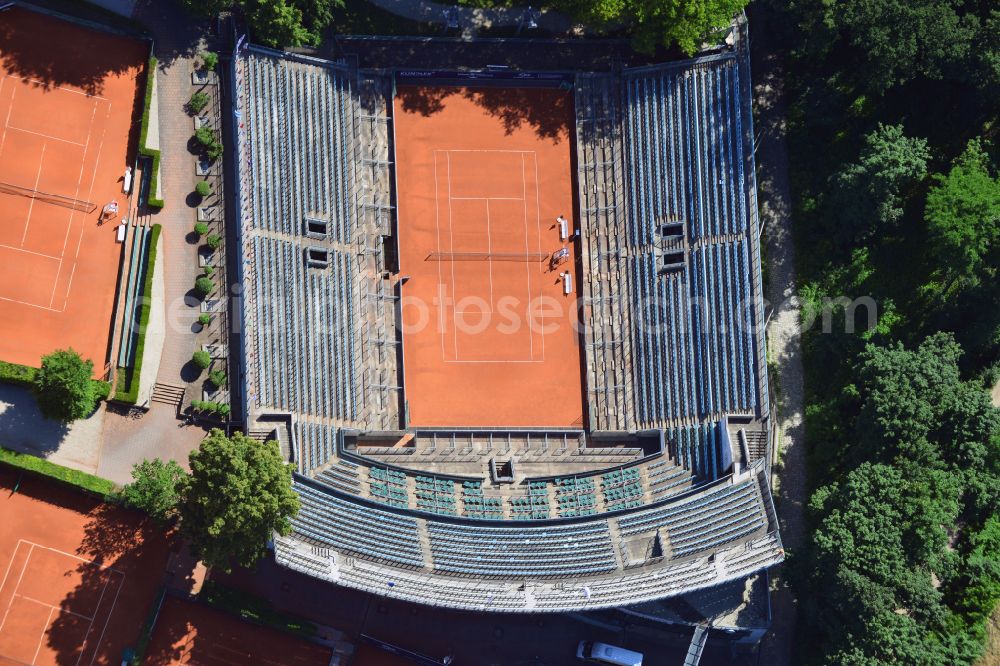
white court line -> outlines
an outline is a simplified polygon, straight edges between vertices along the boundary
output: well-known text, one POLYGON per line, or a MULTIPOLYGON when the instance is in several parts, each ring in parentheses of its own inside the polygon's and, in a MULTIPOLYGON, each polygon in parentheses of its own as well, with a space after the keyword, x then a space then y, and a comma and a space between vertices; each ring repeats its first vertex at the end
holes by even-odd
MULTIPOLYGON (((535 190, 536 206, 536 224, 537 236, 538 252, 542 253, 541 244, 542 233, 541 231, 540 196, 537 153, 532 151, 535 170, 535 190)), ((545 360, 545 334, 543 329, 541 332, 542 360, 545 360)))
MULTIPOLYGON (((438 252, 442 253, 441 244, 440 215, 440 199, 438 169, 438 151, 434 151, 435 217, 435 225, 437 248, 438 252)), ((438 307, 438 327, 440 332, 442 358, 444 361, 445 353, 445 338, 444 334, 445 316, 443 307, 438 307)), ((443 293, 443 279, 441 262, 438 262, 438 294, 439 302, 443 306, 445 294, 443 293)))
MULTIPOLYGON (((524 156, 522 153, 521 158, 522 192, 523 208, 523 217, 525 244, 525 256, 529 254, 528 222, 527 203, 526 195, 527 191, 524 156)), ((529 357, 534 359, 534 332, 529 325, 529 357)), ((531 266, 526 263, 527 287, 529 299, 528 302, 530 305, 531 289, 531 266)))
MULTIPOLYGON (((95 94, 86 93, 86 92, 58 86, 52 89, 59 90, 92 98, 108 101, 107 99, 95 94)), ((6 77, 13 78, 37 84, 43 88, 50 84, 37 80, 25 77, 21 77, 13 74, 7 74, 6 77)))
POLYGON ((8 125, 9 129, 26 133, 42 137, 46 139, 67 143, 78 146, 82 146, 85 144, 66 139, 26 129, 8 125))
MULTIPOLYGON (((46 145, 43 141, 34 188, 37 192, 43 165, 46 145)), ((32 196, 25 223, 24 232, 22 236, 21 247, 23 248, 26 238, 35 199, 32 196)))
MULTIPOLYGON (((21 583, 29 561, 35 545, 32 544, 19 576, 10 600, 4 614, 2 621, 0 621, 0 633, 1 633, 6 622, 17 591, 21 583)), ((20 539, 15 549, 15 556, 20 547, 21 541, 20 539)), ((6 578, 4 582, 6 583, 6 578)))
POLYGON ((43 627, 36 646, 36 651, 32 659, 32 665, 37 661, 45 635, 51 622, 53 609, 54 608, 50 607, 48 615, 43 627))
MULTIPOLYGON (((455 252, 453 231, 454 229, 454 221, 451 202, 452 202, 451 183, 451 171, 450 152, 446 152, 448 168, 447 173, 448 195, 448 212, 450 245, 451 251, 455 252)), ((454 357, 458 359, 458 330, 457 317, 454 312, 454 306, 452 320, 454 333, 453 337, 454 357)), ((454 262, 452 262, 451 269, 452 278, 451 285, 453 298, 457 300, 457 287, 454 262)))
MULTIPOLYGON (((522 222, 524 232, 526 255, 530 246, 528 230, 527 189, 524 155, 529 154, 533 156, 536 180, 536 224, 538 248, 541 253, 540 200, 538 178, 537 152, 526 150, 503 150, 481 149, 458 150, 438 149, 435 153, 435 199, 439 203, 437 165, 437 153, 444 152, 448 159, 449 232, 451 236, 451 251, 455 252, 453 232, 454 226, 451 202, 455 200, 486 201, 487 241, 487 254, 492 250, 491 220, 489 208, 489 200, 523 201, 524 211, 522 222), (451 195, 450 158, 452 152, 499 153, 520 154, 522 165, 522 197, 456 197, 451 195)), ((463 359, 459 358, 457 316, 470 312, 486 314, 487 311, 460 310, 456 308, 458 296, 454 264, 452 262, 452 294, 455 301, 452 305, 453 337, 454 354, 452 360, 444 356, 444 299, 440 310, 439 319, 442 323, 442 359, 447 363, 541 363, 545 361, 544 346, 544 331, 540 331, 542 338, 542 357, 536 360, 534 352, 534 332, 529 326, 529 359, 519 360, 495 359, 463 359)), ((524 315, 526 319, 531 315, 530 306, 532 298, 531 264, 526 262, 527 285, 524 315)), ((495 312, 495 294, 493 274, 493 259, 488 257, 490 293, 490 313, 495 312)), ((441 251, 440 238, 440 216, 437 215, 438 250, 441 251)), ((443 285, 440 264, 439 266, 439 285, 443 285)), ((436 211, 440 208, 437 202, 436 211)))
POLYGON ((62 608, 62 607, 47 603, 19 593, 15 593, 14 596, 18 597, 41 606, 60 611, 60 613, 65 613, 84 619, 82 620, 92 621, 94 617, 88 616, 62 608))
MULTIPOLYGON (((88 202, 93 196, 93 191, 103 150, 103 145, 107 130, 107 121, 105 123, 98 146, 97 155, 91 177, 90 186, 87 197, 88 202)), ((83 238, 85 225, 81 224, 76 251, 73 258, 74 264, 73 273, 75 273, 75 266, 79 256, 83 238)), ((72 273, 71 279, 67 286, 64 298, 63 311, 65 310, 68 300, 72 283, 72 273)), ((111 102, 107 100, 107 111, 106 118, 109 118, 111 113, 111 102)), ((88 147, 90 140, 90 132, 88 132, 88 147)))
MULTIPOLYGON (((118 588, 113 599, 111 608, 108 613, 103 627, 100 636, 98 637, 97 646, 94 651, 90 664, 93 666, 94 662, 95 661, 108 626, 117 604, 118 599, 124 583, 125 576, 122 572, 119 582, 118 588)), ((100 602, 97 607, 100 608, 100 602)), ((83 654, 81 650, 81 659, 83 654)), ((103 598, 103 591, 102 593, 102 600, 103 598)))
POLYGON ((487 227, 486 231, 487 245, 488 268, 489 278, 490 299, 489 301, 491 310, 495 306, 494 297, 493 262, 492 255, 492 243, 491 224, 490 209, 489 204, 490 200, 486 198, 486 219, 487 227))
MULTIPOLYGON (((486 200, 484 201, 495 200, 523 201, 523 197, 497 197, 490 196, 486 197, 452 197, 453 200, 470 200, 475 201, 486 200)), ((522 158, 523 161, 523 155, 522 158)))
POLYGON ((54 308, 40 305, 16 299, 0 296, 0 300, 6 301, 22 305, 39 309, 58 313, 63 311, 54 308))
POLYGON ((20 252, 22 252, 38 256, 57 261, 61 261, 62 258, 55 256, 28 250, 18 247, 11 246, 3 244, 0 244, 0 248, 11 249, 20 252))
MULTIPOLYGON (((84 147, 78 179, 73 199, 79 199, 80 192, 95 118, 97 109, 97 101, 95 101, 92 111, 92 115, 88 129, 87 139, 84 147)), ((69 217, 69 221, 66 227, 62 252, 62 257, 65 258, 68 240, 74 224, 77 211, 72 209, 69 217)), ((52 307, 62 271, 63 262, 61 259, 50 295, 49 307, 52 307)), ((68 301, 68 296, 72 281, 72 277, 75 273, 76 259, 74 256, 70 277, 70 282, 67 286, 67 290, 62 309, 64 311, 68 301)), ((83 228, 81 225, 81 243, 82 241, 83 228)), ((93 178, 96 179, 96 172, 93 178)))
MULTIPOLYGON (((2 156, 3 147, 5 143, 6 131, 13 108, 15 95, 16 95, 17 89, 13 88, 7 115, 5 119, 3 133, 0 137, 0 156, 2 156)), ((3 85, 5 81, 6 77, 0 81, 0 93, 2 93, 3 85)), ((0 99, 2 99, 2 95, 0 95, 0 99)))

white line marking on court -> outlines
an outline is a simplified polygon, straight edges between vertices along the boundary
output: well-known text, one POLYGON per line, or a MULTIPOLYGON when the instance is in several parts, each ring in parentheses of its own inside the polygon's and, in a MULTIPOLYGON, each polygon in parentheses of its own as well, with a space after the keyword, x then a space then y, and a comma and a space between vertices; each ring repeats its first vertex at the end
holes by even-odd
MULTIPOLYGON (((110 609, 106 617, 105 622, 97 642, 97 646, 90 662, 91 666, 93 666, 95 660, 100 649, 100 645, 102 641, 115 609, 125 579, 125 575, 121 574, 118 587, 110 609)), ((99 601, 98 608, 101 606, 99 601)), ((83 654, 81 650, 81 658, 83 654)), ((102 600, 103 598, 103 591, 102 593, 102 600)))
POLYGON ((66 143, 78 146, 82 146, 85 144, 58 137, 45 134, 31 130, 8 125, 9 129, 35 135, 47 139, 66 143))
MULTIPOLYGON (((522 192, 523 208, 523 219, 525 243, 525 255, 529 253, 528 219, 527 204, 527 190, 524 155, 522 153, 521 158, 522 192)), ((525 267, 527 276, 528 306, 530 309, 531 293, 531 267, 526 263, 525 267)), ((534 332, 529 324, 529 358, 534 358, 534 332)), ((529 317, 531 313, 526 313, 529 317)))
MULTIPOLYGON (((107 101, 106 99, 98 95, 60 86, 56 86, 54 89, 80 95, 91 98, 107 101)), ((48 85, 44 82, 37 80, 11 74, 7 74, 8 77, 30 82, 37 84, 43 88, 48 85)))
MULTIPOLYGON (((1 633, 8 617, 14 598, 23 578, 29 560, 34 548, 34 544, 31 544, 31 548, 24 563, 16 585, 12 594, 11 598, 5 611, 3 619, 0 623, 0 633, 1 633)), ((18 545, 15 549, 15 555, 20 547, 21 540, 19 540, 18 545)))
POLYGON ((18 247, 0 244, 0 248, 9 249, 34 255, 57 261, 61 261, 61 257, 54 256, 28 250, 18 247))
POLYGON ((14 596, 15 596, 44 607, 57 610, 61 613, 66 613, 83 619, 84 620, 90 621, 94 620, 91 616, 87 616, 49 603, 38 600, 16 592, 14 596))
POLYGON ((54 312, 63 312, 57 309, 19 300, 6 297, 0 296, 0 300, 6 301, 39 309, 54 312))
MULTIPOLYGON (((536 210, 536 222, 538 250, 541 254, 541 240, 542 236, 541 229, 540 196, 537 153, 535 151, 531 151, 533 157, 535 174, 535 188, 536 210)), ((545 333, 544 326, 540 332, 541 336, 542 354, 542 360, 545 360, 545 333)), ((571 258, 575 259, 571 254, 571 258)))
MULTIPOLYGON (((444 286, 441 262, 438 262, 438 295, 440 305, 438 309, 438 327, 440 332, 441 342, 442 359, 444 360, 445 356, 445 321, 444 299, 446 295, 444 292, 444 286)), ((435 203, 435 214, 437 247, 438 253, 442 252, 441 245, 440 214, 440 195, 438 175, 438 151, 434 151, 435 203)))
POLYGON ((489 301, 491 310, 494 306, 494 292, 493 269, 493 260, 490 254, 492 250, 491 220, 489 204, 490 200, 486 198, 486 218, 487 228, 486 232, 487 242, 488 269, 489 277, 490 299, 489 301))
MULTIPOLYGON (((43 141, 34 188, 37 192, 42 170, 46 146, 45 142, 43 141)), ((30 202, 21 243, 22 248, 24 246, 32 212, 35 199, 32 197, 30 202)))
MULTIPOLYGON (((107 130, 107 118, 109 118, 111 113, 111 102, 107 100, 107 110, 106 119, 98 145, 97 154, 90 180, 90 185, 87 197, 88 201, 92 199, 94 187, 103 150, 103 145, 107 130)), ((81 221, 80 228, 80 232, 76 249, 73 259, 73 269, 71 273, 71 278, 67 286, 64 298, 63 310, 65 310, 72 284, 72 276, 75 272, 75 267, 79 256, 85 229, 85 223, 81 221)), ((90 139, 93 128, 93 124, 88 131, 88 136, 87 143, 89 148, 90 139)), ((71 214, 71 221, 74 219, 71 214)), ((96 104, 95 106, 95 116, 96 114, 96 104)))
MULTIPOLYGON (((451 201, 452 201, 451 184, 451 152, 446 152, 448 168, 447 175, 448 191, 448 195, 450 250, 455 252, 453 231, 454 229, 454 222, 451 201)), ((453 314, 452 318, 453 322, 454 332, 453 339, 454 357, 458 359, 458 331, 457 316, 454 311, 454 303, 453 305, 453 314)), ((457 305, 457 285, 455 275, 455 262, 452 262, 451 268, 452 278, 451 284, 452 290, 452 296, 455 300, 457 305)))
MULTIPOLYGON (((521 201, 524 199, 520 197, 503 197, 487 196, 485 197, 452 197, 453 200, 470 200, 474 201, 487 200, 485 201, 494 200, 498 200, 521 201)), ((523 161, 523 155, 522 158, 523 161)))
POLYGON ((51 622, 53 609, 54 608, 50 607, 46 622, 43 626, 41 633, 38 640, 35 653, 32 660, 32 665, 37 661, 38 655, 41 649, 43 640, 46 632, 51 622))
MULTIPOLYGON (((14 104, 14 100, 17 90, 16 88, 12 88, 11 97, 8 109, 8 113, 5 119, 3 133, 0 137, 0 155, 2 155, 3 147, 5 143, 6 133, 6 129, 7 129, 14 104)), ((4 80, 0 80, 0 93, 2 93, 3 85, 6 79, 4 76, 4 80)), ((2 99, 2 95, 0 95, 0 99, 2 99)))

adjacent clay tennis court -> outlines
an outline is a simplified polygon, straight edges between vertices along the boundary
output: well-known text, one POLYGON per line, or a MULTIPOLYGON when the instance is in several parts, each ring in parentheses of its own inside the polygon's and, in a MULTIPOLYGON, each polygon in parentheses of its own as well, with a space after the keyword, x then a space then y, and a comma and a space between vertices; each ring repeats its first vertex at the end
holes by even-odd
POLYGON ((152 640, 147 650, 145 662, 148 666, 162 666, 181 664, 213 666, 260 665, 287 666, 328 666, 332 655, 331 650, 278 631, 250 624, 226 613, 200 604, 168 597, 160 612, 152 640))
POLYGON ((116 222, 98 225, 100 210, 107 203, 118 200, 122 213, 128 208, 121 182, 135 138, 134 111, 149 46, 141 42, 86 28, 17 7, 4 13, 0 28, 0 359, 37 366, 42 354, 70 346, 95 363, 95 374, 103 375, 122 244, 115 242, 116 222))
POLYGON ((13 492, 19 474, 0 466, 0 579, 0 664, 119 664, 126 647, 134 646, 161 583, 168 550, 165 537, 139 514, 125 511, 33 477, 23 477, 18 493, 13 492))
POLYGON ((487 95, 474 88, 399 87, 394 105, 398 194, 398 228, 403 301, 405 388, 411 426, 578 426, 582 424, 581 363, 577 319, 576 253, 573 238, 563 238, 556 218, 565 216, 570 237, 573 229, 572 103, 570 93, 554 89, 491 90, 487 95), (554 266, 552 255, 565 249, 565 261, 554 266), (505 93, 516 99, 516 105, 503 105, 505 93), (531 118, 544 118, 541 126, 531 118))

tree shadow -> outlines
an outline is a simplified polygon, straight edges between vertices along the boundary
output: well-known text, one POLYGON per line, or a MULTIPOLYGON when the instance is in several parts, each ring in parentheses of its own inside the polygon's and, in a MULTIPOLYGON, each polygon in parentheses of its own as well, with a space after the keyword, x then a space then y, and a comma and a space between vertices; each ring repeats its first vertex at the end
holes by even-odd
POLYGON ((414 86, 407 85, 398 87, 397 96, 403 110, 409 113, 417 113, 426 117, 443 111, 447 98, 459 95, 486 110, 489 115, 500 120, 508 136, 525 126, 531 127, 538 137, 557 143, 569 137, 574 118, 573 98, 571 92, 545 88, 414 86))
POLYGON ((5 447, 45 458, 57 451, 66 438, 70 429, 69 424, 54 420, 47 419, 43 416, 31 391, 25 388, 6 385, 0 385, 0 436, 5 447))
POLYGON ((44 570, 50 578, 54 598, 59 595, 60 579, 75 579, 75 584, 56 605, 58 612, 53 612, 44 639, 58 664, 91 663, 118 663, 126 647, 135 645, 160 583, 165 559, 165 540, 172 537, 145 515, 106 503, 97 502, 86 514, 83 537, 75 553, 51 558, 53 563, 44 570))
POLYGON ((4 13, 4 19, 0 23, 0 51, 3 69, 46 90, 64 86, 77 87, 92 95, 100 95, 104 91, 105 81, 109 76, 120 75, 143 65, 147 48, 145 44, 135 39, 92 30, 25 9, 15 8, 4 13))
POLYGON ((186 383, 194 383, 200 378, 204 371, 200 368, 192 361, 188 361, 181 369, 180 374, 180 378, 186 383))

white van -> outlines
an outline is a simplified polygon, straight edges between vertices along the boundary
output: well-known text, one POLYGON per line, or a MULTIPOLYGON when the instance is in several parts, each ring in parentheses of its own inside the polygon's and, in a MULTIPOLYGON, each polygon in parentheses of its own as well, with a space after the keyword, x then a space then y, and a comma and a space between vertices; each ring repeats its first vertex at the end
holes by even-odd
POLYGON ((642 666, 643 654, 623 648, 593 641, 581 641, 577 650, 577 658, 588 662, 616 666, 642 666))

